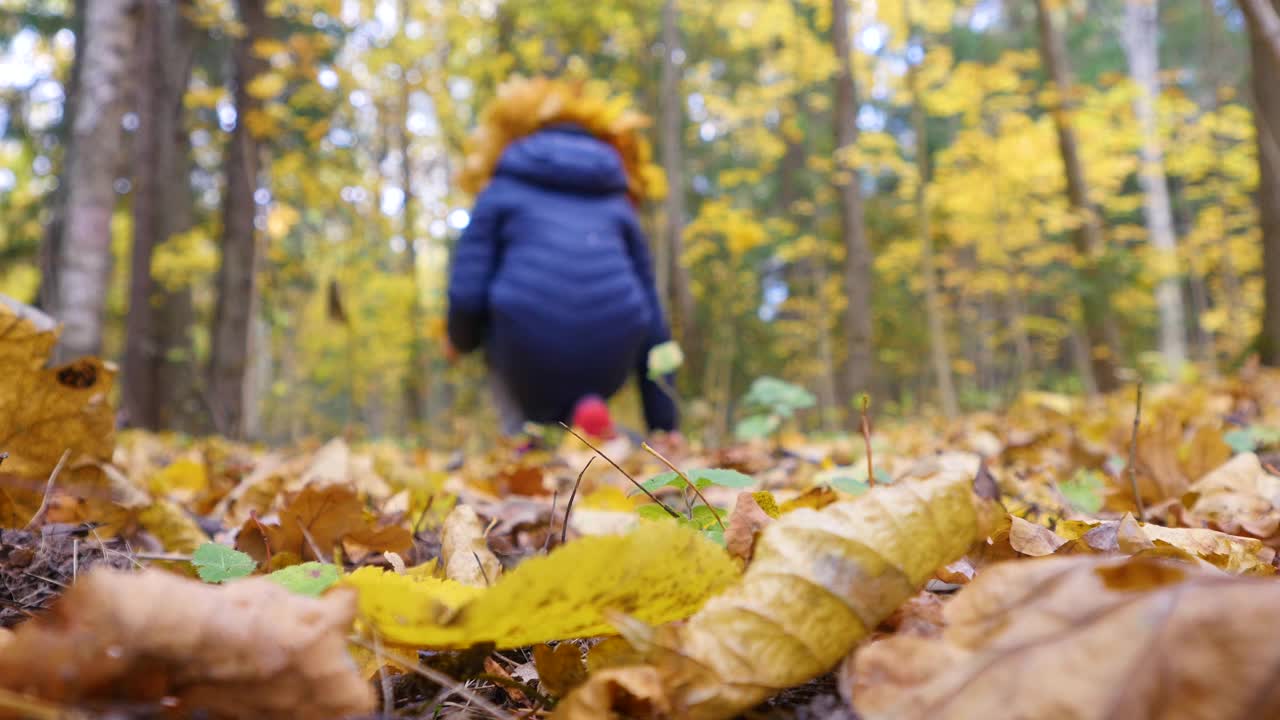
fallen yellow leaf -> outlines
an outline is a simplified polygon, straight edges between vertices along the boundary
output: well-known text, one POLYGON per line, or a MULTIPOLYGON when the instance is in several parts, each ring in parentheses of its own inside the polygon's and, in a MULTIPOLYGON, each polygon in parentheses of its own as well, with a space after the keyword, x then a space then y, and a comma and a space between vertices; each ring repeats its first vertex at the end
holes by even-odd
POLYGON ((616 633, 606 613, 616 610, 653 624, 684 618, 696 611, 710 596, 726 587, 739 575, 734 563, 722 549, 693 531, 670 521, 642 522, 633 533, 582 538, 555 549, 549 555, 526 560, 487 589, 421 576, 401 575, 373 567, 362 568, 345 577, 342 583, 359 589, 361 614, 387 642, 419 647, 460 648, 491 640, 500 650, 554 640, 616 633))

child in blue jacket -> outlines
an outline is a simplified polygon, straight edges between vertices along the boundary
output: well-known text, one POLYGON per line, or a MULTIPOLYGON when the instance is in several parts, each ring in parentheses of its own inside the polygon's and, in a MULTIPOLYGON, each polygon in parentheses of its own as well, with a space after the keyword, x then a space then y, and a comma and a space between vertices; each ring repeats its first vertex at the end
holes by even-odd
POLYGON ((632 375, 639 380, 646 422, 651 431, 674 431, 678 425, 674 402, 648 376, 648 351, 671 337, 655 289, 652 261, 628 190, 634 183, 616 146, 573 121, 552 121, 504 145, 488 180, 477 197, 468 224, 457 245, 449 275, 447 331, 451 354, 484 349, 489 368, 490 384, 506 436, 518 435, 526 422, 553 423, 600 417, 601 400, 616 393, 632 375))

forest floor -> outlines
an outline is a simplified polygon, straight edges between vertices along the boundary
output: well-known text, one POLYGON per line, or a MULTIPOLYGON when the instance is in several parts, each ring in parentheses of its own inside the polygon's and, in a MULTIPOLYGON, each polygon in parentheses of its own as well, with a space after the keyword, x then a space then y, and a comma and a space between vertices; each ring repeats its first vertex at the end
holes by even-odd
POLYGON ((1157 708, 1193 707, 1220 716, 1276 717, 1280 699, 1265 671, 1277 662, 1275 556, 1280 526, 1280 373, 1249 366, 1234 376, 1145 388, 1140 414, 1133 389, 1095 400, 1029 392, 1004 412, 885 425, 867 434, 817 439, 784 430, 752 443, 664 457, 623 437, 588 445, 567 433, 547 449, 518 454, 506 446, 472 458, 338 438, 280 449, 166 434, 110 431, 111 367, 93 361, 57 371, 40 370, 44 340, 35 332, 25 342, 0 343, 0 452, 0 670, 0 717, 528 717, 883 718, 944 717, 1097 717, 1120 701, 1127 717, 1191 717, 1157 708))

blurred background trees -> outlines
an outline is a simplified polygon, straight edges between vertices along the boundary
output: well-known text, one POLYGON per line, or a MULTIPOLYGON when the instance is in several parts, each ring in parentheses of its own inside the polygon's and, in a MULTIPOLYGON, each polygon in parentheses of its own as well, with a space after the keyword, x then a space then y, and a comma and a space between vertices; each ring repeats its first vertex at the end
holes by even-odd
POLYGON ((63 322, 63 356, 98 352, 122 362, 124 418, 134 425, 278 440, 348 430, 443 446, 491 427, 474 363, 448 369, 441 356, 444 270, 471 201, 452 184, 464 137, 497 84, 511 73, 570 75, 609 83, 647 113, 671 194, 644 208, 663 294, 689 358, 680 380, 693 425, 722 432, 750 380, 767 373, 810 387, 820 406, 808 421, 830 431, 855 418, 853 396, 869 391, 881 413, 955 412, 998 405, 1025 388, 1102 391, 1134 379, 1229 371, 1253 356, 1280 365, 1280 3, 1276 0, 759 0, 603 0, 589 4, 544 0, 0 0, 0 292, 44 306, 63 322))

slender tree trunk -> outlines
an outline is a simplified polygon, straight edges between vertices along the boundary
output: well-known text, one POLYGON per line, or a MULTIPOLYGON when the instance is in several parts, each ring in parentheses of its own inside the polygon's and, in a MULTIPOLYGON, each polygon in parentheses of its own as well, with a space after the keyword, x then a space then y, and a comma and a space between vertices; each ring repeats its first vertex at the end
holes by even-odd
POLYGON ((1058 106, 1052 110, 1057 131, 1059 148, 1067 178, 1068 196, 1072 208, 1079 217, 1080 226, 1072 232, 1073 245, 1083 264, 1081 299, 1085 338, 1077 338, 1076 345, 1083 339, 1087 344, 1073 353, 1079 366, 1090 365, 1098 391, 1106 392, 1116 389, 1119 384, 1113 353, 1118 350, 1110 344, 1118 337, 1104 280, 1096 265, 1097 256, 1104 251, 1104 240, 1097 210, 1090 200, 1088 185, 1071 118, 1073 87, 1064 39, 1055 24, 1048 0, 1035 0, 1036 4, 1042 60, 1058 96, 1058 106))
MULTIPOLYGON (((911 96, 911 112, 915 143, 915 158, 918 178, 915 195, 917 230, 920 236, 922 257, 921 269, 924 283, 931 362, 937 386, 939 402, 946 418, 955 418, 959 412, 947 344, 944 313, 937 286, 937 273, 930 218, 929 196, 930 168, 928 148, 928 127, 917 63, 908 66, 908 80, 911 96)), ((903 0, 903 9, 910 34, 914 34, 910 0, 903 0)))
POLYGON ((662 88, 661 118, 662 160, 668 183, 668 193, 665 204, 667 273, 670 285, 670 298, 678 332, 678 338, 695 369, 701 353, 701 345, 698 341, 696 309, 688 271, 682 260, 682 236, 687 218, 684 187, 684 159, 683 146, 684 100, 680 82, 685 55, 682 48, 678 22, 679 17, 676 0, 665 0, 662 9, 662 38, 664 49, 661 84, 662 88))
POLYGON ((114 187, 124 136, 121 121, 125 109, 134 31, 131 0, 95 0, 85 3, 84 33, 78 49, 82 57, 75 93, 75 111, 65 163, 66 202, 61 237, 57 244, 56 299, 52 313, 64 325, 57 356, 61 360, 101 352, 104 310, 111 265, 111 218, 116 202, 114 187))
POLYGON ((165 362, 165 334, 161 330, 161 314, 156 285, 151 274, 152 251, 172 233, 176 214, 182 211, 182 194, 189 194, 187 178, 178 170, 186 164, 178 161, 187 154, 187 136, 182 125, 182 101, 189 76, 191 38, 177 0, 141 0, 137 113, 140 120, 134 142, 135 157, 133 202, 134 224, 124 366, 124 405, 130 425, 158 430, 164 406, 177 404, 173 393, 179 389, 161 383, 161 369, 165 362))
MULTIPOLYGON (((427 376, 424 339, 425 322, 422 304, 422 290, 419 277, 416 238, 416 208, 414 192, 411 136, 409 125, 411 87, 407 78, 407 72, 402 72, 399 102, 400 118, 398 135, 400 163, 400 182, 403 198, 401 233, 405 241, 404 270, 411 280, 412 296, 410 303, 408 321, 412 330, 408 366, 402 386, 402 400, 410 437, 418 439, 424 431, 424 386, 427 376)), ((401 0, 402 19, 408 16, 408 0, 401 0)))
POLYGON ((1280 46, 1280 40, 1277 36, 1276 12, 1280 12, 1280 0, 1254 2, 1252 11, 1248 12, 1250 32, 1253 102, 1260 168, 1260 180, 1257 195, 1263 239, 1264 313, 1259 347, 1262 363, 1272 366, 1280 366, 1280 46))
POLYGON ((217 297, 212 338, 208 392, 217 430, 230 437, 243 437, 245 410, 250 390, 246 382, 249 352, 251 316, 256 294, 257 236, 254 223, 256 208, 254 195, 258 185, 260 150, 244 119, 259 106, 247 89, 248 82, 265 69, 265 62, 253 52, 253 43, 266 34, 265 0, 238 0, 239 18, 245 29, 243 35, 234 42, 234 97, 237 113, 237 121, 226 151, 226 187, 224 191, 222 256, 217 278, 217 297))
MULTIPOLYGON (((871 392, 874 375, 874 356, 872 312, 872 252, 865 226, 863 202, 860 192, 857 168, 840 166, 836 180, 841 216, 842 240, 845 250, 845 288, 847 303, 844 321, 847 346, 846 364, 844 370, 845 392, 848 397, 860 392, 871 392)), ((852 61, 852 39, 848 0, 832 0, 832 43, 837 61, 837 70, 834 82, 835 105, 834 116, 837 149, 850 148, 857 143, 858 131, 856 123, 859 102, 852 61)))
POLYGON ((1239 0, 1240 7, 1248 20, 1250 27, 1251 42, 1264 52, 1269 52, 1277 63, 1280 63, 1280 10, 1272 0, 1239 0))
MULTIPOLYGON (((61 259, 61 243, 64 232, 67 207, 67 182, 60 182, 53 192, 50 212, 39 254, 41 278, 37 299, 38 308, 50 314, 57 312, 58 298, 58 265, 61 259)), ((86 0, 75 0, 70 26, 75 34, 76 45, 68 79, 64 86, 70 90, 63 105, 63 116, 58 127, 58 138, 64 148, 64 162, 69 163, 72 156, 71 140, 76 113, 77 97, 84 57, 86 33, 84 20, 86 0)))
POLYGON ((1143 189, 1144 209, 1150 242, 1160 259, 1161 277, 1156 289, 1156 303, 1160 324, 1160 348, 1168 374, 1175 378, 1187 359, 1186 328, 1176 237, 1167 180, 1164 170, 1164 155, 1159 135, 1156 101, 1160 93, 1158 74, 1158 0, 1126 0, 1123 38, 1130 71, 1138 90, 1134 103, 1135 114, 1142 134, 1140 182, 1143 189))

